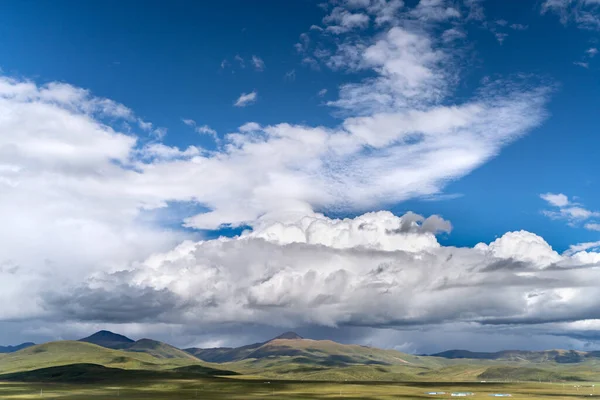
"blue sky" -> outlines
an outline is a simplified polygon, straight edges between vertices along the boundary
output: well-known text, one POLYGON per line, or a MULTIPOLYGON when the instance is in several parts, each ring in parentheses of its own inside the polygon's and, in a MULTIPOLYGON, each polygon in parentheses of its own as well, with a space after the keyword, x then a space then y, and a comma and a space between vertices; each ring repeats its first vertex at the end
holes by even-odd
MULTIPOLYGON (((0 273, 12 287, 28 287, 33 302, 19 313, 0 308, 1 341, 71 337, 108 324, 129 334, 179 335, 188 344, 213 343, 215 333, 246 331, 246 322, 254 327, 248 341, 287 327, 371 344, 373 340, 419 352, 469 344, 460 324, 481 323, 481 329, 463 328, 479 339, 487 332, 485 323, 499 317, 521 321, 495 346, 596 346, 594 340, 564 339, 564 329, 580 329, 590 337, 599 332, 592 304, 572 303, 583 325, 569 326, 545 307, 515 303, 506 310, 489 298, 491 313, 459 305, 439 321, 425 312, 378 319, 344 297, 343 283, 331 288, 327 282, 361 280, 353 251, 379 250, 382 264, 392 251, 395 262, 410 264, 402 255, 422 252, 442 258, 431 267, 455 271, 441 255, 458 247, 465 264, 484 269, 491 258, 523 263, 541 275, 548 266, 596 265, 600 244, 599 123, 600 5, 597 1, 393 0, 271 1, 179 1, 13 1, 0 3, 0 110, 6 117, 0 128, 0 183, 7 189, 0 205, 10 227, 0 233, 11 248, 0 254, 0 273), (217 301, 222 319, 204 311, 191 311, 203 325, 199 332, 163 315, 209 287, 234 287, 233 276, 275 279, 269 287, 246 285, 217 301), (315 278, 340 307, 309 317, 314 299, 282 299, 300 276, 305 283, 315 278), (434 328, 440 324, 454 340, 437 348, 434 339, 421 339, 401 326, 434 328), (122 286, 133 290, 130 301, 139 301, 142 318, 117 319, 122 286), (277 304, 279 323, 234 308, 234 293, 243 293, 245 309, 277 304), (300 242, 311 255, 320 246, 349 258, 340 266, 329 253, 315 260, 289 249, 300 242), (250 272, 216 248, 245 246, 250 272), (181 288, 176 279, 194 269, 198 287, 181 288), (44 290, 49 272, 57 273, 61 293, 44 290), (23 329, 51 317, 58 322, 51 330, 23 329), (230 275, 215 278, 207 265, 218 265, 230 275), (159 296, 161 309, 146 308, 148 296, 159 296), (343 326, 358 326, 356 334, 334 332, 343 326), (265 262, 265 250, 279 255, 265 262), (290 253, 307 262, 296 266, 290 253), (541 339, 528 342, 534 329, 541 339), (194 253, 195 267, 186 264, 194 253)), ((536 292, 566 298, 564 290, 573 290, 583 297, 592 295, 578 286, 582 278, 554 291, 532 286, 515 299, 536 292)), ((0 300, 16 301, 9 291, 0 300)), ((403 273, 397 271, 389 279, 398 281, 403 273)), ((415 263, 414 280, 423 267, 415 263)), ((498 291, 515 289, 498 284, 498 291)))
MULTIPOLYGON (((137 2, 59 2, 55 4, 24 1, 4 3, 1 17, 0 64, 5 74, 34 79, 39 82, 61 81, 91 90, 95 95, 112 99, 126 105, 154 124, 168 129, 164 143, 177 146, 196 144, 211 146, 210 141, 180 122, 184 117, 210 126, 222 135, 251 120, 267 125, 282 122, 334 126, 340 122, 333 109, 323 103, 335 98, 339 84, 358 79, 356 75, 322 68, 317 71, 303 64, 294 46, 311 25, 319 22, 325 13, 312 1, 289 2, 269 1, 257 5, 246 2, 215 2, 203 3, 176 1, 167 7, 161 1, 137 2), (252 107, 234 108, 232 104, 240 93, 258 92, 258 101, 252 107), (265 62, 264 71, 257 71, 251 62, 253 54, 265 62), (317 93, 326 88, 328 93, 321 98, 317 93), (285 78, 293 70, 295 79, 285 78), (244 58, 242 67, 236 56, 244 58)), ((539 212, 544 206, 539 193, 559 192, 578 197, 591 209, 600 209, 596 171, 600 165, 593 149, 600 145, 596 129, 599 86, 597 60, 586 58, 586 51, 597 46, 597 31, 579 28, 574 22, 563 26, 555 14, 540 15, 539 2, 507 2, 485 1, 488 28, 472 23, 467 28, 473 50, 465 58, 464 81, 457 89, 456 97, 470 95, 484 76, 531 74, 550 82, 554 87, 548 107, 549 118, 525 137, 505 149, 495 158, 467 176, 448 185, 445 192, 463 195, 447 201, 425 202, 418 199, 388 206, 398 212, 410 210, 425 214, 438 213, 451 220, 454 226, 453 234, 441 240, 448 245, 470 245, 491 240, 507 231, 523 229, 543 235, 558 251, 566 250, 571 244, 598 240, 598 232, 567 228, 559 221, 548 220, 539 212), (491 30, 508 34, 501 45, 491 30), (527 26, 524 30, 510 29, 511 24, 527 26), (583 60, 588 63, 588 69, 573 64, 583 60), (494 22, 507 21, 504 27, 494 22)))

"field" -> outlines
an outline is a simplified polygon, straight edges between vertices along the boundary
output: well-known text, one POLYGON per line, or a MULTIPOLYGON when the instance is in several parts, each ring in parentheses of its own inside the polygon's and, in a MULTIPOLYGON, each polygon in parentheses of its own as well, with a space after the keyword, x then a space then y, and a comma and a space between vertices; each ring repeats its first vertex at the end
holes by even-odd
POLYGON ((37 399, 41 398, 70 400, 98 399, 232 399, 364 399, 368 400, 408 398, 413 399, 440 398, 451 398, 450 392, 474 392, 473 399, 489 398, 492 393, 511 393, 513 399, 564 399, 589 398, 594 389, 590 383, 583 384, 529 383, 427 383, 420 382, 408 383, 359 382, 353 383, 306 382, 288 381, 269 381, 248 379, 216 378, 195 379, 137 380, 133 382, 108 382, 89 384, 64 384, 5 382, 0 382, 0 399, 37 399), (432 391, 445 391, 445 395, 427 395, 432 391))

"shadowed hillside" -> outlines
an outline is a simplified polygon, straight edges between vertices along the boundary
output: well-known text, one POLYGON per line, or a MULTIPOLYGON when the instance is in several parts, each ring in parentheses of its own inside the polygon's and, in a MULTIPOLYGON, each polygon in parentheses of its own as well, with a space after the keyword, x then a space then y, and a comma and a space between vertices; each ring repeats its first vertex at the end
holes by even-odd
POLYGON ((43 368, 29 371, 12 373, 0 375, 0 381, 37 382, 58 382, 81 383, 116 382, 123 382, 145 380, 186 379, 194 379, 199 377, 212 376, 231 376, 237 374, 231 371, 221 370, 197 365, 177 368, 166 370, 129 370, 117 368, 111 368, 96 364, 71 364, 62 366, 43 368))

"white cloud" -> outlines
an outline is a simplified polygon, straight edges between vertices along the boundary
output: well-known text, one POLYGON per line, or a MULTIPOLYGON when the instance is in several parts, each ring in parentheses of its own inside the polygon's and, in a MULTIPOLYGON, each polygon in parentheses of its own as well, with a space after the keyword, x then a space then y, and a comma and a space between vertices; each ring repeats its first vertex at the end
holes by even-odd
POLYGON ((251 104, 255 103, 257 99, 257 91, 253 91, 249 93, 242 93, 239 98, 238 98, 234 104, 237 107, 244 107, 251 104))
POLYGON ((600 231, 600 223, 589 223, 585 225, 585 228, 588 230, 596 231, 600 231))
MULTIPOLYGON (((0 217, 4 223, 0 231, 0 239, 3 244, 0 256, 0 320, 25 319, 44 312, 38 301, 40 291, 54 282, 77 281, 94 271, 111 270, 148 256, 153 252, 173 246, 183 236, 158 225, 142 208, 159 206, 160 200, 146 196, 132 195, 131 191, 120 186, 134 171, 130 168, 138 143, 136 137, 120 133, 101 121, 117 119, 117 123, 134 119, 126 107, 108 100, 94 97, 84 90, 64 84, 51 84, 39 86, 32 82, 0 77, 0 108, 4 117, 0 120, 0 217)), ((156 153, 162 150, 153 143, 146 151, 156 153)))
POLYGON ((453 42, 453 41, 462 39, 466 38, 466 33, 458 28, 450 28, 452 29, 445 30, 442 35, 442 38, 444 42, 453 42))
POLYGON ((488 245, 482 244, 477 244, 476 249, 489 253, 495 257, 505 259, 512 259, 518 261, 530 263, 540 268, 547 267, 554 263, 560 262, 562 258, 557 252, 553 251, 549 244, 541 237, 526 231, 521 231, 517 232, 509 232, 488 245))
POLYGON ((518 30, 522 31, 523 30, 527 30, 529 26, 528 25, 518 24, 512 24, 511 23, 510 28, 514 30, 518 30))
POLYGON ((598 54, 598 49, 594 47, 593 47, 586 50, 586 54, 590 56, 588 57, 593 57, 598 54))
MULTIPOLYGON (((61 295, 46 295, 47 306, 65 317, 91 319, 99 309, 109 318, 122 318, 116 301, 125 289, 131 302, 150 301, 159 322, 194 324, 199 321, 208 326, 235 323, 294 327, 306 325, 343 326, 387 326, 469 324, 539 324, 597 318, 600 290, 589 282, 598 280, 598 253, 579 253, 560 256, 540 237, 525 231, 508 233, 489 245, 480 244, 474 248, 441 247, 426 224, 431 221, 431 229, 446 228, 442 219, 425 219, 412 213, 398 218, 387 212, 365 214, 353 219, 337 220, 318 215, 280 214, 278 219, 261 220, 253 231, 236 238, 184 243, 168 253, 155 254, 142 263, 117 274, 106 274, 61 295)), ((139 319, 139 314, 132 312, 130 318, 139 319)))
POLYGON ((508 38, 508 34, 504 33, 497 32, 496 31, 495 36, 497 40, 500 44, 504 44, 503 43, 507 36, 508 38))
POLYGON ((212 136, 215 141, 219 143, 220 140, 218 136, 217 131, 211 128, 207 125, 197 125, 196 121, 195 121, 191 119, 182 119, 182 122, 187 125, 194 128, 194 129, 197 133, 204 134, 212 136))
POLYGON ((585 62, 584 62, 576 61, 578 62, 573 62, 574 65, 587 69, 589 68, 589 63, 585 62))
POLYGON ((239 54, 235 56, 234 55, 234 60, 238 62, 238 63, 241 68, 245 68, 245 61, 239 54))
POLYGON ((328 91, 328 90, 324 88, 325 89, 318 90, 320 91, 316 94, 320 97, 322 97, 326 95, 328 91))
POLYGON ((592 211, 585 208, 580 204, 571 202, 565 194, 559 194, 547 193, 539 196, 553 206, 559 209, 557 210, 546 210, 542 211, 543 214, 553 219, 561 219, 569 221, 572 226, 579 222, 587 220, 590 218, 600 216, 600 212, 592 211))
POLYGON ((259 130, 263 129, 261 127, 258 123, 254 122, 248 122, 238 128, 239 131, 244 133, 261 131, 259 130))
POLYGON ((559 194, 547 193, 545 194, 541 194, 540 197, 548 202, 550 205, 558 207, 564 207, 570 204, 569 200, 567 196, 561 193, 559 194))
POLYGON ((564 253, 567 255, 573 255, 580 252, 583 252, 590 249, 596 249, 596 248, 600 249, 600 241, 596 242, 592 242, 582 243, 574 245, 571 245, 569 249, 564 253))
POLYGON ((551 13, 557 14, 560 18, 561 23, 565 24, 574 23, 579 27, 583 29, 596 30, 600 29, 600 3, 596 0, 546 0, 542 3, 541 10, 542 14, 551 13))
POLYGON ((259 57, 255 55, 253 55, 252 58, 252 62, 254 66, 257 71, 263 71, 265 68, 265 64, 263 60, 259 57))
POLYGON ((211 135, 216 137, 217 133, 214 129, 211 128, 207 125, 201 125, 203 126, 198 126, 196 127, 196 131, 199 133, 211 135))
POLYGON ((326 30, 335 34, 342 34, 354 29, 363 29, 367 27, 370 19, 368 15, 361 13, 354 13, 349 11, 342 7, 335 7, 330 14, 323 18, 323 23, 328 25, 326 30))
POLYGON ((444 21, 459 18, 461 15, 458 9, 454 8, 447 0, 420 0, 417 6, 411 12, 412 15, 417 18, 426 21, 444 21))

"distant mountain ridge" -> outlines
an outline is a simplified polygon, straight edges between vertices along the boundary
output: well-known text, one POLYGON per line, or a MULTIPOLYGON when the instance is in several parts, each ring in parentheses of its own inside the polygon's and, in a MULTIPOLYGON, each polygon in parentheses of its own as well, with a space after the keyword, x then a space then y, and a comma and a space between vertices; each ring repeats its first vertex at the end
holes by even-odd
POLYGON ((256 350, 268 343, 275 340, 301 340, 304 338, 294 332, 286 332, 278 336, 265 342, 261 342, 234 348, 229 347, 209 348, 187 348, 183 350, 188 353, 204 361, 208 362, 219 363, 239 361, 245 359, 256 350))
POLYGON ((433 354, 429 356, 451 359, 493 360, 500 361, 527 362, 537 363, 550 362, 555 362, 561 364, 581 363, 589 359, 600 358, 600 351, 595 351, 587 352, 571 350, 553 350, 535 351, 507 350, 496 352, 474 352, 466 350, 451 350, 433 354))
POLYGON ((168 358, 197 359, 194 356, 182 350, 168 344, 154 340, 145 338, 135 341, 125 336, 108 331, 102 330, 90 336, 77 340, 83 342, 94 344, 103 347, 116 350, 124 350, 130 352, 146 353, 158 358, 168 358))
POLYGON ((0 346, 0 353, 11 353, 33 346, 35 346, 35 343, 30 342, 26 342, 15 346, 0 346))
POLYGON ((567 350, 476 352, 465 350, 451 350, 430 355, 411 355, 394 350, 321 340, 306 339, 293 332, 287 332, 267 341, 234 348, 190 349, 182 350, 168 344, 150 339, 133 340, 125 336, 104 330, 77 341, 61 341, 32 346, 10 353, 0 355, 0 379, 61 380, 77 379, 93 381, 104 376, 120 376, 123 369, 130 377, 158 376, 164 372, 172 376, 189 377, 193 374, 220 376, 234 374, 258 376, 268 379, 355 381, 497 381, 510 380, 558 382, 579 381, 600 381, 600 351, 587 352, 567 350), (206 362, 218 363, 224 365, 211 365, 206 362))

